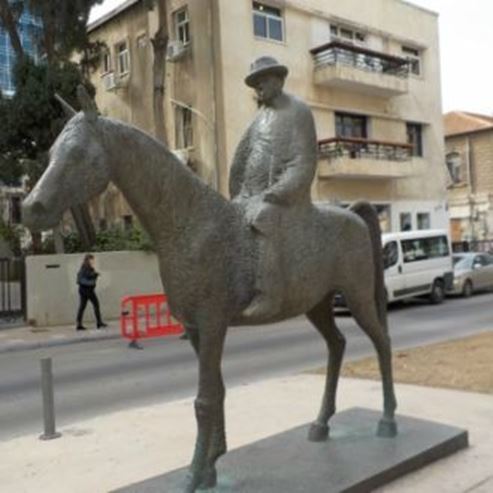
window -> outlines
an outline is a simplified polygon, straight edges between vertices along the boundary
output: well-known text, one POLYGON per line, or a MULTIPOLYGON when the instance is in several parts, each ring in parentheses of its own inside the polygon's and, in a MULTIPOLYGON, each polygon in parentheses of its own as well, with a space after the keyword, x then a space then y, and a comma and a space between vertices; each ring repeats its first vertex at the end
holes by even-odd
POLYGON ((431 227, 431 223, 430 214, 428 213, 418 213, 417 216, 417 226, 419 230, 423 230, 430 229, 431 227))
POLYGON ((399 255, 398 254, 398 245, 396 241, 391 242, 386 244, 383 251, 384 268, 387 269, 397 264, 399 255))
POLYGON ((190 23, 188 9, 186 6, 185 8, 181 9, 174 13, 175 33, 176 39, 180 41, 185 45, 189 44, 191 39, 190 34, 190 23))
POLYGON ((460 154, 457 152, 451 152, 446 155, 446 163, 452 183, 455 184, 461 183, 463 181, 462 174, 462 160, 460 154))
POLYGON ((281 10, 277 8, 271 7, 257 2, 253 2, 253 13, 254 35, 258 37, 279 41, 284 41, 284 24, 281 10))
POLYGON ((187 107, 180 106, 176 108, 175 120, 176 126, 176 148, 181 149, 188 148, 193 146, 193 124, 192 113, 191 108, 187 107))
POLYGON ((407 143, 412 145, 412 151, 411 149, 412 156, 423 157, 423 146, 422 129, 422 125, 413 123, 407 123, 407 143))
POLYGON ((105 74, 111 72, 112 68, 111 57, 111 53, 107 50, 105 50, 102 55, 102 73, 105 74))
POLYGON ((132 230, 133 228, 133 219, 132 215, 125 215, 123 216, 123 220, 124 230, 127 231, 132 230))
POLYGON ((380 226, 382 232, 391 232, 391 209, 390 205, 382 204, 373 204, 377 212, 379 220, 380 226))
POLYGON ((417 75, 421 75, 421 51, 415 48, 410 47, 406 46, 402 46, 402 52, 409 62, 409 70, 411 74, 417 75))
POLYGON ((472 258, 468 256, 460 255, 454 255, 453 258, 453 264, 454 268, 458 270, 461 269, 470 269, 472 266, 472 258))
POLYGON ((446 236, 436 236, 438 237, 423 238, 419 239, 403 240, 401 242, 403 253, 404 262, 407 263, 418 261, 444 257, 448 256, 450 252, 448 242, 446 236))
POLYGON ((401 213, 400 216, 400 230, 403 231, 411 231, 412 229, 412 217, 411 213, 401 213))
POLYGON ((358 115, 347 114, 343 113, 335 113, 336 127, 336 137, 355 138, 360 138, 367 139, 367 117, 358 115))
POLYGON ((20 196, 15 196, 10 198, 10 223, 16 225, 14 224, 19 224, 22 222, 21 209, 22 200, 20 196))
POLYGON ((476 269, 478 265, 483 267, 487 265, 487 263, 486 259, 482 256, 475 256, 473 262, 473 268, 476 267, 476 269))
POLYGON ((347 29, 341 28, 340 31, 340 35, 343 39, 344 38, 351 40, 353 39, 353 33, 352 31, 347 29))
POLYGON ((341 27, 337 25, 331 24, 330 26, 331 38, 335 38, 352 43, 354 42, 358 44, 365 44, 366 37, 364 33, 345 27, 341 27))
POLYGON ((118 75, 124 75, 130 72, 130 54, 128 48, 127 42, 122 42, 116 46, 116 50, 118 67, 118 75))
POLYGON ((145 49, 147 46, 147 38, 146 34, 141 34, 143 35, 138 36, 136 43, 138 48, 141 49, 145 49))

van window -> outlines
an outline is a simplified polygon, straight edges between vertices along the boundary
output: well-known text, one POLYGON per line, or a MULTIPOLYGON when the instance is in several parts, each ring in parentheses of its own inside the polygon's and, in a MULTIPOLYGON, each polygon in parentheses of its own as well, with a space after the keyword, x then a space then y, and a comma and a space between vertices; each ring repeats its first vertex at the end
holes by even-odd
POLYGON ((398 246, 396 241, 388 242, 384 247, 383 252, 384 268, 387 269, 391 267, 396 264, 397 264, 398 260, 398 246))
POLYGON ((400 241, 401 242, 403 253, 404 262, 407 263, 449 256, 449 248, 447 238, 444 236, 437 236, 439 237, 421 238, 400 241))

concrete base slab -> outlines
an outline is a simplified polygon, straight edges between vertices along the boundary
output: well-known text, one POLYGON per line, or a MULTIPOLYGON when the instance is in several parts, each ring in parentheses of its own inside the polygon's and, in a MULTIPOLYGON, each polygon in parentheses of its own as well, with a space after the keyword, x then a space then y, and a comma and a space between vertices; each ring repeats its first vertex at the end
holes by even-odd
MULTIPOLYGON (((333 493, 337 492, 356 493, 366 493, 395 479, 468 446, 468 433, 464 430, 432 422, 401 416, 397 417, 399 433, 396 438, 380 438, 376 436, 376 426, 382 414, 371 410, 352 408, 335 416, 331 421, 330 440, 323 443, 307 442, 309 424, 298 427, 229 452, 218 464, 218 486, 208 492, 221 493, 333 493)), ((183 468, 116 491, 119 493, 182 493, 187 470, 183 468)))

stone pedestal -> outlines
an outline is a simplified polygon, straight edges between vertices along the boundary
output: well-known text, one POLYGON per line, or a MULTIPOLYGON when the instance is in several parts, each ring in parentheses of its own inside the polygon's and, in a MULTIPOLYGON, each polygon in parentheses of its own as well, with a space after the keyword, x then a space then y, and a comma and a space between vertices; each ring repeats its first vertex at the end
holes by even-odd
MULTIPOLYGON (((330 440, 321 444, 307 441, 308 425, 298 427, 229 452, 218 464, 219 485, 208 492, 221 493, 366 493, 395 479, 468 446, 468 436, 467 431, 437 423, 401 416, 397 418, 399 433, 396 438, 380 438, 376 436, 377 423, 381 416, 379 412, 354 408, 337 415, 331 420, 330 440)), ((118 493, 182 493, 186 469, 180 469, 119 490, 118 493)))

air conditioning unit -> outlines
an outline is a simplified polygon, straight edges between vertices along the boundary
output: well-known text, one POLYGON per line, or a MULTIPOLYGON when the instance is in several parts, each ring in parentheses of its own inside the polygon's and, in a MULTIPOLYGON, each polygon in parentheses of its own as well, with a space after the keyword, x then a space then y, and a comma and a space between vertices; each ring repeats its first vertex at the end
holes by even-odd
POLYGON ((117 89, 117 78, 114 72, 110 72, 106 74, 105 74, 102 79, 103 86, 106 91, 112 91, 117 89))
POLYGON ((167 51, 167 55, 166 57, 169 62, 174 62, 180 60, 184 56, 187 51, 187 46, 184 45, 182 41, 178 40, 173 40, 168 43, 167 51))

